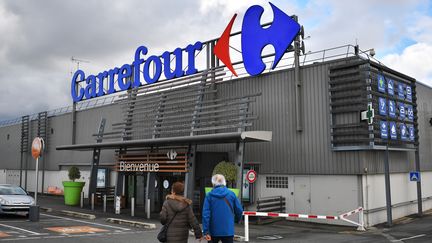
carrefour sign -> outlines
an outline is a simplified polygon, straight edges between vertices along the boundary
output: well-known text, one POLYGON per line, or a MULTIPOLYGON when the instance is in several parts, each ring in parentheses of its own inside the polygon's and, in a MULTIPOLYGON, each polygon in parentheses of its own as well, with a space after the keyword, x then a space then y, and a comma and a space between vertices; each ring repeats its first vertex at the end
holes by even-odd
MULTIPOLYGON (((84 99, 89 99, 106 95, 138 87, 143 85, 156 83, 163 77, 167 80, 173 79, 194 74, 198 72, 195 63, 195 56, 203 47, 202 42, 198 41, 193 44, 189 44, 184 48, 176 48, 173 52, 165 51, 159 56, 154 55, 145 57, 149 49, 145 46, 139 46, 136 50, 132 63, 113 68, 95 75, 93 74, 87 76, 83 70, 77 70, 74 74, 71 81, 71 95, 74 102, 78 102, 84 99), (173 71, 170 67, 170 62, 175 59, 175 67, 173 71), (77 83, 85 82, 85 86, 77 88, 77 83), (187 57, 187 63, 182 63, 183 55, 187 57), (118 88, 115 85, 116 79, 118 88)), ((244 16, 241 31, 241 48, 243 61, 246 71, 253 76, 261 74, 265 68, 265 64, 262 59, 261 54, 264 47, 270 44, 274 47, 275 52, 275 56, 273 64, 271 68, 275 68, 294 39, 298 34, 300 30, 300 25, 288 15, 271 3, 270 3, 274 17, 273 22, 269 27, 263 28, 260 23, 260 20, 264 10, 261 6, 256 5, 249 7, 244 16)), ((236 77, 237 75, 232 64, 229 51, 229 42, 231 29, 237 15, 235 14, 217 42, 213 52, 226 66, 236 77)))

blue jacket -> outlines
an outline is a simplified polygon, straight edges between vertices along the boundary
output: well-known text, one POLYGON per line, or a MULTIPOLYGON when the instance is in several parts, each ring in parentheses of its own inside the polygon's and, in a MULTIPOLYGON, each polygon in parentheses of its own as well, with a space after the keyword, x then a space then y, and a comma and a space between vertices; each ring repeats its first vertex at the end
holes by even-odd
POLYGON ((234 236, 234 222, 238 222, 242 219, 243 210, 239 200, 232 191, 223 186, 218 186, 213 189, 205 196, 202 218, 203 231, 204 235, 209 234, 212 236, 234 236), (232 207, 234 211, 234 216, 231 208, 227 204, 223 198, 225 197, 232 207))

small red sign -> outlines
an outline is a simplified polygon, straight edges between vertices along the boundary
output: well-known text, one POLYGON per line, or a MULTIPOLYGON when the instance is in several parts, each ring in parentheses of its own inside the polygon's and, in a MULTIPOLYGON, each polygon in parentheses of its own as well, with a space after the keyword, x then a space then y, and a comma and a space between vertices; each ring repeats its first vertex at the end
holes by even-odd
POLYGON ((35 159, 39 157, 40 157, 41 153, 43 149, 43 140, 41 138, 37 137, 33 140, 31 150, 32 153, 32 157, 35 159))
POLYGON ((255 171, 251 169, 251 170, 248 171, 246 175, 246 178, 249 183, 254 183, 257 179, 257 175, 256 171, 255 171))

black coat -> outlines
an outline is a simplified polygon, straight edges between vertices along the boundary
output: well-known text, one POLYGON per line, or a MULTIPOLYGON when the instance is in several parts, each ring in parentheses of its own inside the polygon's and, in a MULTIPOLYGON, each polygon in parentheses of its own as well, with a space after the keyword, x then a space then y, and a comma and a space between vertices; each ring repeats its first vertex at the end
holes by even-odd
POLYGON ((191 200, 177 195, 169 195, 165 201, 162 207, 162 211, 160 213, 160 220, 163 226, 167 223, 173 218, 175 213, 178 212, 168 228, 167 235, 167 243, 183 243, 188 241, 189 231, 190 227, 194 230, 196 238, 202 238, 202 232, 198 222, 193 212, 191 205, 191 200))

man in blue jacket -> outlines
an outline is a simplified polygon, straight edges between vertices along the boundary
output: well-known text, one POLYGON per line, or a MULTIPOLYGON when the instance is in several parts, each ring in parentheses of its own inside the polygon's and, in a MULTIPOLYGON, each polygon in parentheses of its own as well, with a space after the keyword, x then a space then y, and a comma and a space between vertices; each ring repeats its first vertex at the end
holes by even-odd
POLYGON ((226 188, 226 181, 223 175, 217 174, 212 177, 213 190, 205 196, 202 218, 203 232, 207 241, 212 241, 213 243, 217 243, 220 241, 223 243, 232 243, 234 236, 234 222, 239 222, 241 219, 243 211, 239 200, 233 192, 226 188))

